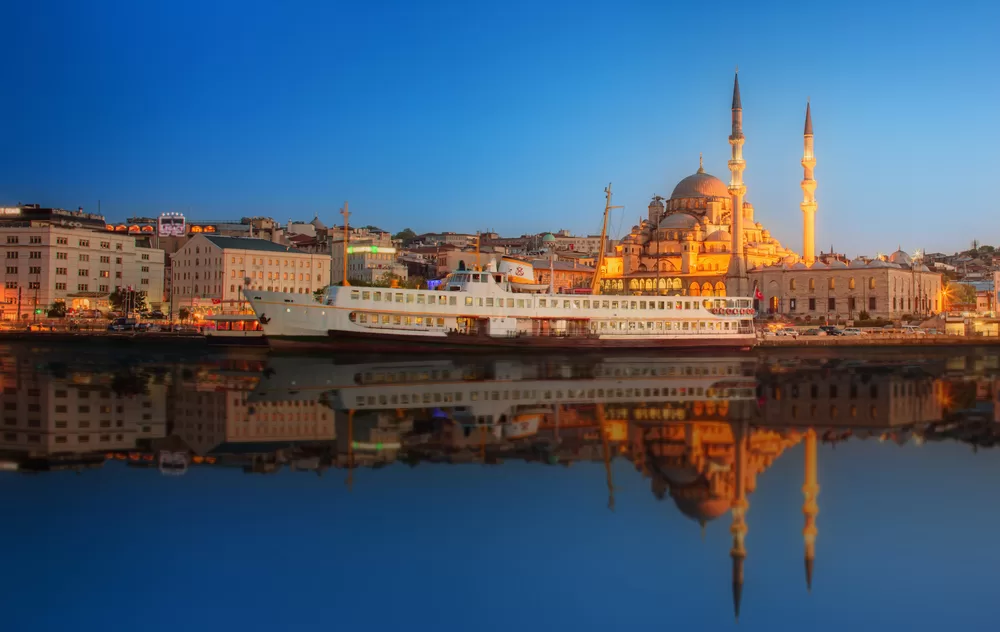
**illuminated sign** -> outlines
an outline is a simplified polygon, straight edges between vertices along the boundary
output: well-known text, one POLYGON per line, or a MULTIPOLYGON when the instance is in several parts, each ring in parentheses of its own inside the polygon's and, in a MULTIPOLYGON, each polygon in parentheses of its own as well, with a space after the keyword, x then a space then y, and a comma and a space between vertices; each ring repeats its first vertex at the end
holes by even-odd
POLYGON ((0 216, 14 216, 21 215, 21 209, 18 207, 0 207, 0 216))
POLYGON ((392 254, 396 253, 396 249, 391 247, 382 247, 371 245, 373 246, 362 246, 356 247, 352 246, 348 246, 347 250, 348 254, 362 253, 385 254, 392 254))
POLYGON ((158 236, 163 237, 175 236, 180 237, 185 235, 186 231, 186 223, 183 214, 179 213, 164 213, 159 216, 157 224, 157 232, 158 236))

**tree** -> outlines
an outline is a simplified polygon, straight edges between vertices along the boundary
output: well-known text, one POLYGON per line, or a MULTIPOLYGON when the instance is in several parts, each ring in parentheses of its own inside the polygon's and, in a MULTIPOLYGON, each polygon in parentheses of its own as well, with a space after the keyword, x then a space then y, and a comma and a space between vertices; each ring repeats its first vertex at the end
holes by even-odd
POLYGON ((118 287, 109 297, 109 302, 113 310, 118 312, 127 311, 144 311, 146 308, 146 292, 141 290, 133 290, 131 291, 126 288, 118 287))
POLYGON ((64 301, 56 301, 48 310, 47 314, 49 318, 64 318, 67 313, 66 306, 64 301))
POLYGON ((418 236, 411 228, 405 228, 391 237, 393 238, 391 239, 401 241, 405 245, 414 240, 418 236))
POLYGON ((178 316, 181 322, 182 322, 188 319, 190 315, 190 309, 182 307, 178 311, 178 316))
POLYGON ((319 288, 314 291, 313 295, 316 302, 322 302, 323 295, 326 289, 324 286, 323 288, 319 288))
POLYGON ((960 283, 949 283, 946 288, 947 295, 949 304, 959 303, 976 304, 976 289, 971 285, 960 283))

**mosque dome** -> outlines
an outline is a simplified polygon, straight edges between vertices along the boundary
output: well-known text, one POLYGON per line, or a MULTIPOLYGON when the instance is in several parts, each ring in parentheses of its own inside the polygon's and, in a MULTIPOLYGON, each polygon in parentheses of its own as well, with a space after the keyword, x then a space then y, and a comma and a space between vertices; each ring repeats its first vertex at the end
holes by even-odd
POLYGON ((545 243, 550 243, 555 241, 555 237, 550 233, 546 233, 542 238, 542 242, 545 243))
POLYGON ((727 185, 719 179, 707 173, 703 169, 699 169, 696 173, 681 180, 675 187, 671 195, 671 199, 706 197, 721 197, 726 198, 730 197, 727 185))
POLYGON ((858 268, 867 267, 867 261, 860 257, 857 257, 849 263, 850 267, 854 268, 858 268))
POLYGON ((317 214, 311 222, 312 226, 317 230, 327 230, 326 225, 319 219, 317 214))
POLYGON ((820 260, 815 260, 811 266, 809 266, 810 269, 814 269, 818 270, 823 269, 827 269, 831 268, 827 264, 820 260))
POLYGON ((848 268, 847 264, 846 264, 841 261, 837 259, 833 259, 829 264, 830 269, 839 269, 848 268))
POLYGON ((666 215, 660 223, 658 228, 677 229, 693 229, 697 224, 697 219, 689 214, 681 212, 666 215))
POLYGON ((678 509, 686 516, 700 522, 706 522, 717 518, 725 514, 730 508, 731 502, 728 498, 714 497, 706 495, 702 497, 691 497, 676 495, 673 498, 678 509))
POLYGON ((889 262, 904 265, 911 265, 912 261, 911 257, 905 252, 900 249, 893 253, 889 257, 889 262))
POLYGON ((715 231, 706 237, 706 241, 725 242, 730 242, 732 238, 729 232, 721 229, 715 231))

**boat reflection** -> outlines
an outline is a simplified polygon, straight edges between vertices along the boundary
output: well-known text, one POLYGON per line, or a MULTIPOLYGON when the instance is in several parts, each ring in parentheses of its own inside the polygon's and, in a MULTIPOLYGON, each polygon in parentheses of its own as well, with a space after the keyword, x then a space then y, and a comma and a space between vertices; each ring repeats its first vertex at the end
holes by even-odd
POLYGON ((181 476, 206 467, 237 467, 248 473, 343 471, 347 485, 354 486, 358 471, 396 463, 501 464, 509 460, 566 466, 580 461, 604 464, 608 508, 614 509, 613 461, 624 459, 648 482, 654 498, 671 500, 680 512, 702 525, 730 514, 733 604, 739 617, 752 495, 759 479, 785 451, 801 443, 806 463, 802 474, 805 583, 811 589, 817 541, 820 484, 817 473, 820 444, 871 439, 903 445, 950 439, 978 447, 993 447, 997 437, 998 357, 973 354, 926 360, 901 357, 866 361, 758 359, 746 356, 679 358, 417 361, 346 364, 307 358, 236 359, 221 357, 186 363, 149 363, 113 368, 37 365, 31 356, 3 355, 3 427, 0 461, 3 470, 30 473, 62 469, 81 471, 115 461, 181 476))

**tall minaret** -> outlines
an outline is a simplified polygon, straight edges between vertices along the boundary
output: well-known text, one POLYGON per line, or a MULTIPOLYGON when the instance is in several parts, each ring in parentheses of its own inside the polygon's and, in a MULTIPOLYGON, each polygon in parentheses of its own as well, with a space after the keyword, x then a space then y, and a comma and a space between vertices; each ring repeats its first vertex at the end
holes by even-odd
POLYGON ((745 165, 742 154, 744 139, 742 128, 742 110, 737 70, 734 85, 732 105, 732 130, 729 140, 731 147, 731 159, 728 163, 731 173, 731 180, 728 189, 732 197, 732 252, 727 277, 727 295, 732 296, 747 296, 749 292, 746 265, 744 257, 744 234, 743 205, 746 188, 743 182, 743 173, 745 165))
POLYGON ((804 130, 804 149, 801 163, 804 169, 804 178, 800 184, 803 191, 803 200, 800 205, 803 215, 803 261, 810 266, 815 260, 815 215, 817 208, 815 197, 816 182, 813 177, 813 170, 816 163, 814 152, 814 140, 810 106, 807 100, 807 106, 804 130))
POLYGON ((736 457, 735 469, 736 473, 736 498, 731 507, 732 524, 730 529, 733 540, 730 554, 732 561, 732 586, 735 618, 738 623, 744 580, 744 561, 746 556, 745 537, 747 532, 746 515, 749 506, 746 496, 747 456, 748 443, 750 438, 748 424, 744 420, 738 427, 733 429, 735 443, 736 457))
POLYGON ((807 588, 811 593, 814 558, 815 560, 815 542, 818 531, 816 525, 816 518, 819 512, 817 498, 820 488, 818 484, 817 467, 817 437, 814 429, 809 429, 805 434, 805 464, 803 492, 804 496, 803 512, 805 519, 803 534, 805 549, 805 565, 807 588))

